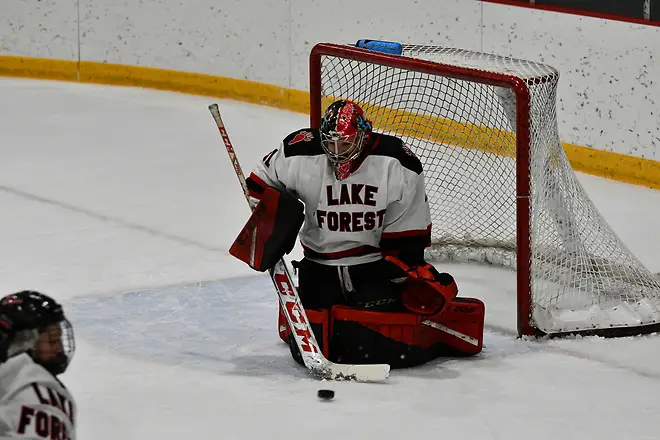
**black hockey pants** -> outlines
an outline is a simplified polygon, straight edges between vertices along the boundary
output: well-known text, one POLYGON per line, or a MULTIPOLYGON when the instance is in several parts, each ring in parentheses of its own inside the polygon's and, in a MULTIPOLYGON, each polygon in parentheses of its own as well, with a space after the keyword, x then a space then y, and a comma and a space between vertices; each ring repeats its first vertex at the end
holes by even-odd
POLYGON ((384 260, 351 266, 330 266, 312 262, 306 258, 294 265, 298 271, 299 293, 302 304, 307 309, 329 309, 334 305, 339 305, 384 312, 401 311, 400 290, 398 286, 391 281, 393 270, 390 264, 384 260))

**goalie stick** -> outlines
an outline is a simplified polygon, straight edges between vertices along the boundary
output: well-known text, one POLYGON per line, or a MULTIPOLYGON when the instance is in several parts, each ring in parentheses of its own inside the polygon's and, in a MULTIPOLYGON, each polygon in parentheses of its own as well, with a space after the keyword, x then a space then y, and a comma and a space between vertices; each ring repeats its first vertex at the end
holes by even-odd
MULTIPOLYGON (((276 289, 283 310, 306 368, 317 378, 331 380, 354 380, 364 382, 381 382, 386 380, 389 375, 390 366, 386 364, 378 364, 356 365, 333 363, 324 357, 316 340, 288 269, 284 260, 280 259, 269 272, 271 278, 276 289)), ((223 122, 217 104, 210 104, 209 109, 215 121, 249 206, 253 209, 249 196, 246 180, 243 173, 223 122)))

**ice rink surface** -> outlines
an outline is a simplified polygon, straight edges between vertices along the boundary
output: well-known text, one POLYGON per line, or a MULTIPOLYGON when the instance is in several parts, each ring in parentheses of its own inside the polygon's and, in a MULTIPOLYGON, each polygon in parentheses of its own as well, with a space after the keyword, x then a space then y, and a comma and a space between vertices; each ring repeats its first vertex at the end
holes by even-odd
MULTIPOLYGON (((62 377, 79 404, 78 438, 99 440, 190 439, 401 439, 405 438, 492 439, 660 439, 656 396, 660 394, 660 335, 610 340, 591 338, 530 342, 515 339, 514 274, 502 269, 472 266, 441 266, 456 276, 462 295, 484 298, 488 315, 483 354, 460 360, 441 359, 420 368, 393 372, 388 384, 318 383, 295 364, 276 334, 276 299, 267 276, 258 274, 226 253, 248 216, 247 206, 207 106, 217 101, 245 173, 289 132, 309 124, 306 116, 237 102, 148 90, 2 78, 0 88, 0 291, 3 295, 21 289, 39 289, 63 302, 75 326, 78 348, 73 363, 62 377), (320 403, 315 390, 330 387, 337 392, 334 402, 320 403)), ((660 191, 579 175, 591 199, 629 248, 654 272, 660 272, 660 191)))

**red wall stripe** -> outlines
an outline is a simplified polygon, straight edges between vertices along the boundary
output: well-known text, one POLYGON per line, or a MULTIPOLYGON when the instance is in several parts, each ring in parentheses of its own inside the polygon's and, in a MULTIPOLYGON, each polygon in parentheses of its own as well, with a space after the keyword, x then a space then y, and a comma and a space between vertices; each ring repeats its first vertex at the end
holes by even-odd
POLYGON ((654 21, 618 15, 601 13, 568 8, 566 7, 542 5, 532 4, 526 1, 512 0, 479 0, 483 2, 513 6, 563 13, 585 16, 595 18, 619 21, 650 26, 660 27, 660 21, 654 21))

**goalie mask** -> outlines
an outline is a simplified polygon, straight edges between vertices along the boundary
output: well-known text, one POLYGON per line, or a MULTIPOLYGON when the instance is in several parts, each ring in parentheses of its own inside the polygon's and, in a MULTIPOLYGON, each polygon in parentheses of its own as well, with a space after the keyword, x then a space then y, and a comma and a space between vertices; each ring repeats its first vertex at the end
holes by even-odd
POLYGON ((34 361, 56 376, 64 372, 68 366, 75 349, 73 330, 60 305, 50 297, 34 291, 22 291, 5 297, 0 300, 0 363, 23 352, 31 356, 34 361))
POLYGON ((321 135, 321 144, 324 151, 334 168, 337 179, 344 180, 354 171, 354 166, 364 147, 368 143, 372 128, 371 122, 365 119, 363 111, 358 105, 351 101, 345 100, 339 100, 330 105, 326 110, 322 119, 320 131, 321 135))

